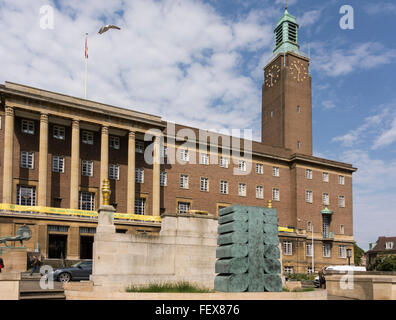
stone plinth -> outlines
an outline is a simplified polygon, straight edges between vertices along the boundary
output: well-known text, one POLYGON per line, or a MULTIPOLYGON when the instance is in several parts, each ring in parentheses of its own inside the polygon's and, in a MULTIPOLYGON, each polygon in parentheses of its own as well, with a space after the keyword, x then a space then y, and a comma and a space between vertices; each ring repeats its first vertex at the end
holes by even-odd
POLYGON ((99 208, 98 213, 98 222, 97 233, 108 233, 112 234, 116 232, 116 230, 114 224, 114 214, 116 210, 113 206, 104 205, 99 208))
POLYGON ((27 249, 25 248, 6 248, 2 247, 0 256, 1 256, 4 262, 5 267, 6 268, 2 269, 2 273, 19 272, 26 272, 27 270, 27 249))

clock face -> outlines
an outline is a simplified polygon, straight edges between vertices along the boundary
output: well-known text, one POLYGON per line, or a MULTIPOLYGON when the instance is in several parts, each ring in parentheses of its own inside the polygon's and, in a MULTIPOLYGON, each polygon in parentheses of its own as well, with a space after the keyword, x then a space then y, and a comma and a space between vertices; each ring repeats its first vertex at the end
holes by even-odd
POLYGON ((273 87, 280 79, 280 72, 281 70, 279 66, 277 65, 273 65, 267 69, 266 74, 265 81, 265 85, 268 87, 273 87))
POLYGON ((292 61, 290 66, 289 68, 292 78, 298 82, 302 82, 308 79, 308 71, 306 66, 300 61, 299 61, 293 60, 295 61, 292 61))

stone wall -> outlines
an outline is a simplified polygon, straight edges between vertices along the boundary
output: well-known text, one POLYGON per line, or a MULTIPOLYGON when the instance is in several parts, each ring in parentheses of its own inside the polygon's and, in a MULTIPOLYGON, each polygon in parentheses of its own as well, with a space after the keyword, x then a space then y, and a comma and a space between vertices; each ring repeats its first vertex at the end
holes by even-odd
POLYGON ((208 216, 188 215, 163 215, 162 220, 162 228, 159 236, 145 235, 118 234, 108 228, 102 232, 98 229, 93 248, 93 272, 91 278, 95 286, 104 286, 116 288, 122 291, 128 286, 162 282, 176 282, 185 280, 212 289, 214 285, 217 239, 217 218, 208 216))

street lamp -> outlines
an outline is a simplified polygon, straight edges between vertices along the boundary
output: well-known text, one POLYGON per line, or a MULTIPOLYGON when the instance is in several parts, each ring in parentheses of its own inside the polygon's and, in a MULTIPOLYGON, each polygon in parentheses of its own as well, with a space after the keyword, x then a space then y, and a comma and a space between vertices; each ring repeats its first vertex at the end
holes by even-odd
POLYGON ((352 249, 347 249, 348 266, 349 265, 350 267, 350 262, 352 255, 352 249))

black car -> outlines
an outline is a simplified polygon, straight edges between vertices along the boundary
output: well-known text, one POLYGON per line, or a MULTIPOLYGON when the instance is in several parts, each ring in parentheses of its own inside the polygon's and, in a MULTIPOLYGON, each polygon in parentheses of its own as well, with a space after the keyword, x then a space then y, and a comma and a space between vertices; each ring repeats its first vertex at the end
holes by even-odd
MULTIPOLYGON (((64 268, 58 269, 52 272, 52 279, 55 281, 67 282, 71 281, 80 280, 89 280, 89 278, 92 273, 92 261, 81 261, 68 268, 64 268)), ((48 277, 50 276, 49 274, 48 277)))

